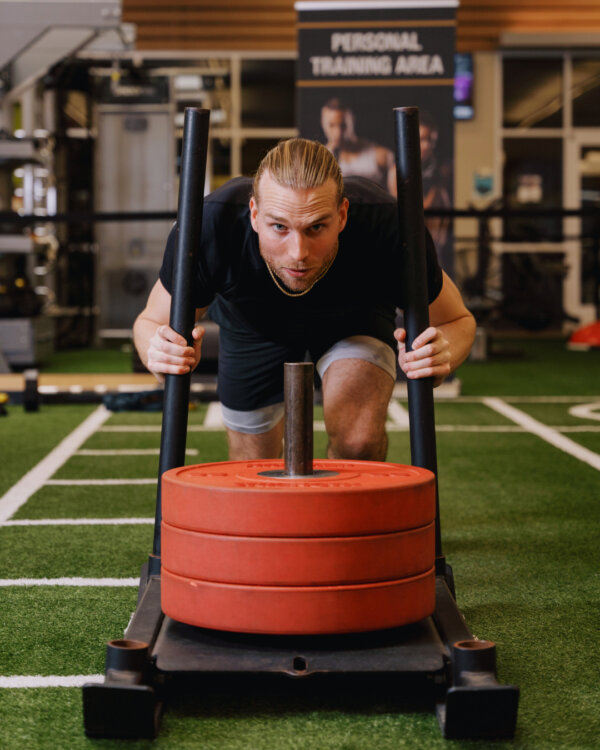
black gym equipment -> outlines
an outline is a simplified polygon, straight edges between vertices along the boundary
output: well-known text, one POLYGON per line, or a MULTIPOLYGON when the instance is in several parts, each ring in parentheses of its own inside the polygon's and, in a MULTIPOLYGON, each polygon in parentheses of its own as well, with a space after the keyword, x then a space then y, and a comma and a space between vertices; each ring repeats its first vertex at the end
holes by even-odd
MULTIPOLYGON (((435 685, 438 720, 444 737, 506 739, 514 735, 519 693, 517 687, 497 683, 494 643, 474 638, 455 602, 451 571, 442 554, 438 506, 436 510, 436 603, 433 615, 411 625, 376 632, 321 636, 272 636, 221 632, 178 623, 161 613, 160 477, 164 471, 184 464, 190 376, 170 376, 166 380, 154 543, 148 563, 142 567, 138 605, 122 639, 108 642, 104 683, 84 685, 83 691, 84 727, 89 737, 153 738, 158 731, 163 699, 161 692, 164 683, 191 676, 240 678, 250 674, 271 674, 301 678, 320 673, 348 676, 392 676, 415 682, 422 678, 435 685)), ((418 119, 417 107, 395 109, 398 197, 402 250, 406 259, 404 300, 408 342, 428 325, 418 119)), ((193 262, 199 238, 209 111, 188 108, 185 117, 179 210, 179 232, 174 268, 171 325, 190 340, 193 321, 190 295, 193 262)), ((437 473, 432 385, 431 381, 408 381, 412 463, 437 473)))

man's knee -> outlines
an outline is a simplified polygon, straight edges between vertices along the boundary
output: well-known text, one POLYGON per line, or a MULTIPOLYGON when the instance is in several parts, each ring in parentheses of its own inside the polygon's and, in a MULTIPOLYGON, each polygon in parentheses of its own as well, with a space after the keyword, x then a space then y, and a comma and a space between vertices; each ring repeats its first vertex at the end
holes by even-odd
POLYGON ((280 458, 282 454, 283 423, 280 423, 267 432, 258 434, 237 432, 228 428, 227 433, 229 456, 229 460, 255 460, 280 458))
POLYGON ((387 452, 387 435, 384 429, 372 429, 365 431, 360 431, 352 430, 339 430, 334 433, 329 434, 328 456, 332 458, 350 460, 376 460, 381 461, 385 460, 387 452))

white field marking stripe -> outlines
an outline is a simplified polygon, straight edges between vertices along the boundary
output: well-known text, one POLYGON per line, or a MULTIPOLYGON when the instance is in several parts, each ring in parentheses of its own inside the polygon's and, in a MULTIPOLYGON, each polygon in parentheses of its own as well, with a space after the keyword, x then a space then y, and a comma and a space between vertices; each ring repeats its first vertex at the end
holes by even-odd
POLYGON ((409 429, 409 412, 399 401, 392 399, 389 404, 388 409, 388 414, 395 426, 400 427, 405 429, 409 429))
POLYGON ((600 426, 592 425, 583 425, 581 426, 567 426, 555 427, 556 430, 562 433, 581 433, 600 432, 600 426))
POLYGON ((154 518, 80 518, 76 519, 60 518, 55 519, 22 519, 6 521, 0 525, 5 527, 16 526, 69 526, 92 525, 137 525, 154 524, 154 518))
POLYGON ((96 486, 141 485, 146 485, 157 484, 157 478, 137 478, 135 479, 56 479, 45 482, 45 486, 96 486))
POLYGON ((203 426, 206 428, 217 428, 224 429, 224 425, 221 408, 221 404, 217 402, 211 402, 208 406, 203 426))
POLYGON ((64 439, 45 457, 0 498, 0 523, 9 518, 39 489, 44 485, 47 481, 67 460, 110 416, 111 412, 101 405, 64 439))
POLYGON ((104 675, 78 675, 58 676, 26 675, 0 676, 0 688, 14 689, 25 688, 69 687, 75 687, 79 688, 89 682, 93 683, 104 682, 104 675))
POLYGON ((85 587, 129 587, 138 586, 140 582, 140 578, 94 578, 72 577, 63 577, 52 579, 47 578, 33 579, 24 578, 16 579, 0 579, 0 587, 33 586, 62 586, 85 587))
POLYGON ((575 406, 569 409, 569 414, 578 418, 595 420, 600 421, 600 401, 595 403, 588 403, 575 406))
MULTIPOLYGON (((98 457, 109 456, 152 456, 159 455, 160 451, 159 449, 84 449, 75 452, 75 456, 94 456, 98 457)), ((186 455, 194 456, 199 454, 197 449, 186 449, 186 455)))
POLYGON ((498 398, 485 398, 484 402, 488 407, 505 416, 552 445, 596 469, 600 471, 600 455, 576 443, 558 432, 498 398))

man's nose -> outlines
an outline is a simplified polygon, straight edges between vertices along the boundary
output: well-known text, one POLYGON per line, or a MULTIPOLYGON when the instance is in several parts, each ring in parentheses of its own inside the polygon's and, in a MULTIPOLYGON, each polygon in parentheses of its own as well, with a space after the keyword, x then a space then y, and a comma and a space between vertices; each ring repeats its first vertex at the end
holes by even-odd
POLYGON ((289 249, 290 256, 297 261, 306 259, 308 255, 308 239, 300 232, 295 232, 292 236, 292 240, 289 249))

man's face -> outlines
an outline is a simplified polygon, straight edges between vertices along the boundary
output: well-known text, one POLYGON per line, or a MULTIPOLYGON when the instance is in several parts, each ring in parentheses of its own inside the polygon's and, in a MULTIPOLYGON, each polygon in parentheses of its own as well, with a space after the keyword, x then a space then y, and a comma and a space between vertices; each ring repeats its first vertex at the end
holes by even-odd
POLYGON ((421 158, 423 161, 427 161, 432 157, 435 147, 438 135, 437 132, 424 125, 420 125, 419 131, 420 133, 420 144, 421 158))
POLYGON ((259 204, 253 197, 250 202, 250 215, 252 227, 258 234, 261 255, 274 273, 291 291, 299 292, 308 289, 332 261, 337 251, 338 236, 346 224, 348 204, 347 198, 338 206, 335 182, 331 179, 320 187, 312 189, 293 189, 279 184, 265 171, 259 182, 259 204))
POLYGON ((338 148, 347 134, 347 119, 346 114, 343 110, 331 109, 324 107, 321 114, 321 125, 327 140, 327 144, 330 149, 334 149, 338 148))

